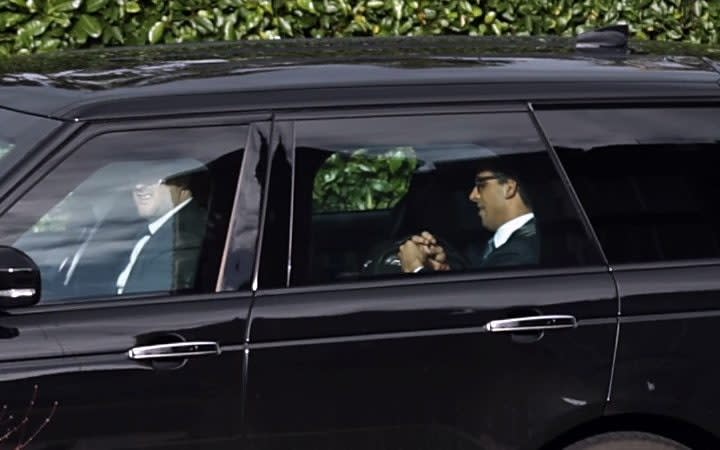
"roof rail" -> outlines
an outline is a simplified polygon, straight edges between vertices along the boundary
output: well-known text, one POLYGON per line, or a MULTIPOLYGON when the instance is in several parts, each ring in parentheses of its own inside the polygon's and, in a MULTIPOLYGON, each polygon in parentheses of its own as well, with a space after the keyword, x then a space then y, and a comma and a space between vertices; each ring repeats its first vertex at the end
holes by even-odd
POLYGON ((583 50, 598 49, 627 49, 629 32, 629 26, 626 24, 620 24, 605 27, 579 34, 576 38, 575 48, 583 50))

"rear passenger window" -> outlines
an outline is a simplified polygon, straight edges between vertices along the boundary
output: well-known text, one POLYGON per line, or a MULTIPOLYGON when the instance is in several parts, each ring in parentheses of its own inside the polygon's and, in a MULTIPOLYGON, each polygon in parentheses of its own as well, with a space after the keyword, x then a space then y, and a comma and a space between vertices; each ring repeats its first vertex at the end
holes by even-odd
POLYGON ((717 172, 720 161, 720 130, 718 126, 720 115, 715 108, 620 108, 561 111, 537 111, 538 116, 569 175, 572 182, 611 263, 680 260, 720 257, 720 210, 717 204, 720 194, 717 172))
POLYGON ((527 115, 520 113, 499 113, 300 121, 295 123, 295 152, 296 156, 292 270, 291 284, 300 285, 389 277, 426 276, 439 273, 567 266, 597 263, 597 258, 544 146, 527 115))

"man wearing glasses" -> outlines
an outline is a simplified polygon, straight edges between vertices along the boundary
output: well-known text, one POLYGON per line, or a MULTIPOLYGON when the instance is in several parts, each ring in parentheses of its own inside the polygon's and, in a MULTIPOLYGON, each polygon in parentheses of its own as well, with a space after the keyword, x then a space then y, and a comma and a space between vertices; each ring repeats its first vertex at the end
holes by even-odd
MULTIPOLYGON (((481 259, 470 265, 485 268, 509 266, 537 265, 539 261, 539 238, 536 231, 535 219, 530 202, 519 181, 517 175, 506 169, 496 167, 489 169, 482 169, 477 172, 474 185, 469 195, 469 200, 475 204, 483 227, 494 233, 485 246, 481 259)), ((400 246, 398 254, 403 272, 410 273, 425 271, 445 271, 454 269, 448 264, 446 251, 438 243, 436 237, 426 230, 418 235, 413 236, 400 246)))
POLYGON ((138 215, 147 221, 126 262, 116 281, 117 294, 165 291, 177 291, 194 287, 195 277, 206 226, 207 214, 194 198, 190 186, 190 171, 177 172, 178 168, 166 165, 160 165, 160 170, 174 170, 176 175, 157 179, 158 167, 134 185, 132 196, 138 215))

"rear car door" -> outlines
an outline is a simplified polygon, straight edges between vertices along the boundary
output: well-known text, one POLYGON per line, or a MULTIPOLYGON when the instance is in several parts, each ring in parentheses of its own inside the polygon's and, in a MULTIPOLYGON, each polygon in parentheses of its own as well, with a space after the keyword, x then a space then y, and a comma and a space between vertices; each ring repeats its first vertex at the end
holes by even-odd
POLYGON ((602 244, 617 280, 621 303, 619 341, 615 374, 608 414, 635 416, 635 427, 670 436, 695 448, 715 448, 717 440, 707 438, 720 435, 719 387, 716 381, 720 375, 720 358, 713 348, 720 320, 720 217, 717 204, 720 190, 717 174, 720 133, 717 127, 720 109, 714 104, 624 104, 620 103, 544 109, 539 104, 537 114, 567 170, 602 244))
POLYGON ((262 183, 257 177, 264 150, 263 116, 253 116, 90 124, 82 128, 67 145, 45 154, 46 163, 36 169, 20 166, 27 171, 26 182, 7 197, 0 221, 2 243, 27 253, 41 270, 42 295, 38 305, 7 310, 0 326, 19 330, 8 342, 0 367, 0 390, 8 407, 2 419, 10 432, 3 439, 19 447, 32 441, 33 448, 238 448, 245 353, 243 347, 251 293, 250 287, 262 183))
POLYGON ((613 282, 566 189, 554 157, 541 139, 524 104, 500 109, 392 110, 278 116, 276 129, 284 156, 274 159, 267 217, 273 218, 262 239, 259 287, 251 314, 245 424, 251 448, 437 449, 532 448, 551 439, 559 432, 603 413, 607 393, 616 329, 617 300, 613 282), (535 227, 540 237, 536 254, 490 267, 483 252, 489 239, 494 235, 475 189, 516 187, 507 193, 518 202, 519 186, 535 227), (445 250, 447 270, 422 269, 405 273, 397 252, 410 236, 424 230, 433 234, 445 250), (508 169, 482 172, 499 161, 508 169))

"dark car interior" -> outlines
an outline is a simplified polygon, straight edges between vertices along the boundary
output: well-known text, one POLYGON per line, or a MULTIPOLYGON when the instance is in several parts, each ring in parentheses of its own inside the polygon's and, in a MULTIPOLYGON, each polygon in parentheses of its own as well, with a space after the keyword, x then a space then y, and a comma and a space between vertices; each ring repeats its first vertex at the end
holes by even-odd
POLYGON ((720 252, 720 217, 716 203, 720 193, 715 181, 719 159, 715 144, 637 144, 600 147, 589 149, 558 148, 559 155, 571 176, 574 185, 583 201, 584 206, 611 262, 619 263, 646 260, 683 259, 714 256, 720 252))
MULTIPOLYGON (((452 271, 472 270, 492 233, 482 227, 476 206, 468 199, 479 160, 455 160, 422 165, 413 174, 407 194, 392 208, 382 210, 315 213, 310 217, 294 216, 295 234, 310 236, 308 242, 294 242, 293 281, 297 284, 308 284, 347 281, 402 274, 397 256, 398 248, 409 236, 427 230, 439 239, 447 254, 452 271)), ((573 206, 566 201, 567 197, 559 178, 547 175, 555 173, 544 152, 514 156, 511 160, 527 174, 522 181, 532 201, 541 240, 540 266, 555 267, 571 264, 589 264, 597 262, 596 252, 590 242, 573 206)), ((296 174, 295 211, 311 210, 313 179, 323 163, 332 153, 313 150, 303 152, 304 158, 299 158, 296 174)))

